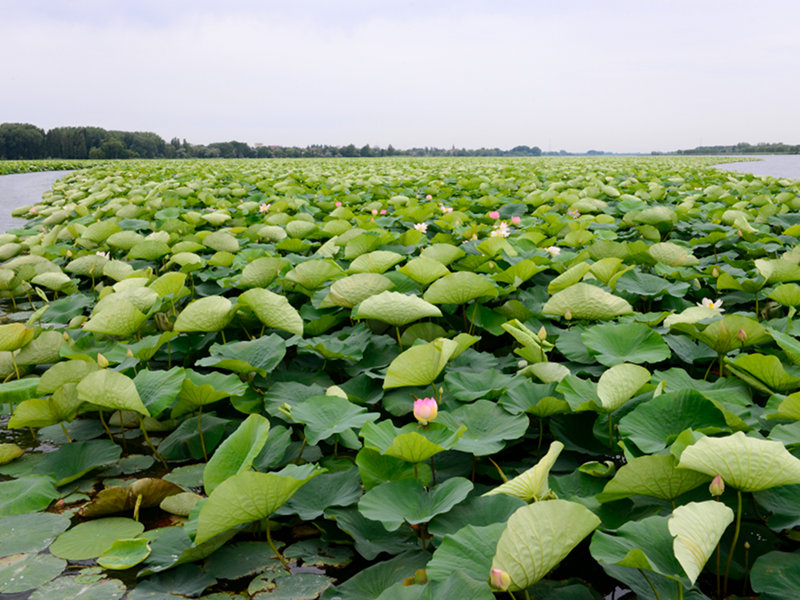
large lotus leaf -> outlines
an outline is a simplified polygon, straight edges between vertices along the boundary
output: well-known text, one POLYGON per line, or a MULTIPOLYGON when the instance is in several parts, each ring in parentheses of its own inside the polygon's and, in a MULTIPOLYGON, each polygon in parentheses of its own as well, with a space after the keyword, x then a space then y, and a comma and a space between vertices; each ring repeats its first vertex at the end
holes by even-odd
POLYGON ((677 507, 668 521, 668 529, 675 538, 673 545, 673 552, 693 585, 719 542, 722 535, 729 524, 733 521, 734 515, 732 510, 721 502, 709 500, 704 502, 693 502, 677 507))
POLYGON ((109 260, 103 268, 103 276, 107 277, 119 282, 123 280, 134 272, 134 269, 132 265, 126 262, 118 260, 109 260))
POLYGON ((610 368, 602 374, 597 384, 597 396, 600 401, 602 408, 606 412, 612 412, 624 404, 645 384, 651 379, 650 371, 642 367, 628 363, 623 363, 610 368))
POLYGON ((120 296, 128 300, 139 310, 144 313, 148 312, 158 300, 158 295, 156 291, 142 285, 137 282, 144 282, 143 278, 125 279, 124 282, 135 282, 139 285, 134 284, 120 290, 116 293, 102 299, 95 307, 94 312, 98 313, 103 311, 105 307, 104 304, 107 300, 115 296, 120 296))
POLYGON ((128 569, 140 563, 148 557, 151 551, 149 541, 144 538, 136 538, 132 539, 119 539, 113 542, 97 559, 98 565, 105 569, 116 570, 121 570, 128 569))
POLYGON ((680 245, 670 242, 661 242, 651 245, 648 249, 648 253, 657 261, 672 267, 679 266, 686 266, 698 264, 699 260, 692 254, 690 250, 680 245))
POLYGON ((679 467, 691 469, 713 476, 721 475, 725 483, 745 492, 764 490, 772 487, 800 483, 800 461, 788 452, 782 443, 748 437, 742 432, 737 432, 732 435, 720 438, 704 437, 685 449, 681 455, 679 467))
MULTIPOLYGON (((411 588, 410 592, 416 592, 413 588, 422 586, 403 586, 404 580, 420 569, 424 569, 430 555, 417 550, 408 550, 388 560, 381 561, 366 568, 335 588, 329 589, 319 600, 336 600, 340 599, 355 600, 401 600, 407 600, 401 595, 405 589, 411 588)), ((385 534, 385 530, 380 524, 375 523, 385 534)), ((442 598, 451 598, 454 596, 442 596, 442 598)))
POLYGON ((441 262, 430 258, 422 257, 418 257, 409 261, 398 270, 420 284, 427 285, 439 278, 446 275, 451 272, 441 262))
POLYGON ((182 383, 179 395, 180 401, 173 407, 172 418, 190 411, 197 407, 212 403, 227 397, 241 395, 246 391, 248 386, 237 375, 231 374, 225 375, 219 372, 213 372, 202 374, 187 368, 185 378, 182 383))
POLYGON ((262 288, 268 286, 279 274, 284 267, 289 264, 285 259, 274 257, 258 257, 244 267, 239 284, 241 288, 253 288, 257 287, 262 288))
POLYGON ((353 361, 361 361, 373 335, 365 325, 358 325, 354 327, 343 328, 330 335, 322 335, 300 341, 297 345, 299 353, 314 353, 325 359, 341 359, 353 361))
POLYGON ((182 367, 174 367, 168 371, 143 369, 138 372, 133 380, 141 400, 153 417, 157 417, 174 402, 182 387, 183 381, 186 376, 182 367))
POLYGON ((609 293, 596 286, 583 282, 579 282, 553 295, 542 308, 542 313, 550 315, 563 316, 569 311, 573 319, 602 320, 608 319, 633 312, 631 305, 624 299, 609 293))
POLYGON ((443 276, 428 287, 423 296, 424 300, 434 304, 463 304, 476 299, 490 299, 498 296, 498 291, 490 280, 479 274, 468 271, 460 271, 443 276))
POLYGON ((301 285, 305 288, 311 290, 321 286, 325 282, 342 275, 343 271, 335 262, 329 259, 319 259, 315 260, 308 260, 300 263, 285 275, 286 280, 301 285))
POLYGON ((118 372, 103 369, 91 373, 83 378, 77 385, 78 400, 91 403, 104 408, 115 410, 130 410, 141 414, 146 417, 150 416, 149 412, 142 402, 135 385, 132 379, 118 372))
POLYGON ((447 362, 455 353, 458 347, 457 342, 443 338, 438 338, 434 342, 411 347, 400 354, 392 361, 387 370, 383 385, 384 389, 407 386, 425 386, 434 382, 444 368, 447 362))
POLYGON ((537 501, 543 499, 550 491, 548 480, 550 470, 564 448, 564 444, 556 440, 552 442, 548 451, 537 464, 516 477, 485 493, 484 496, 501 493, 518 497, 528 502, 532 500, 537 501))
POLYGON ((633 441, 640 450, 647 453, 659 452, 671 444, 680 433, 688 429, 707 434, 721 433, 729 429, 723 412, 709 399, 697 390, 684 389, 677 392, 665 393, 637 406, 619 421, 619 431, 622 436, 633 441))
POLYGON ((213 344, 209 350, 210 355, 195 362, 198 366, 215 367, 245 374, 251 372, 255 372, 262 376, 273 370, 282 360, 286 353, 286 346, 284 340, 276 334, 272 334, 248 341, 230 342, 223 344, 213 344))
POLYGON ((796 553, 790 553, 778 551, 771 551, 757 558, 750 571, 751 583, 753 590, 759 593, 759 600, 785 600, 796 596, 800 587, 800 556, 796 553))
POLYGON ((466 402, 480 398, 492 399, 501 395, 514 381, 514 377, 502 373, 495 369, 481 370, 470 371, 451 371, 444 377, 448 393, 458 400, 466 402))
POLYGON ((671 455, 658 454, 636 457, 620 468, 597 497, 600 502, 609 502, 636 495, 641 495, 659 498, 663 500, 673 500, 679 496, 708 482, 710 476, 687 469, 677 469, 677 460, 671 455))
POLYGON ((687 333, 707 345, 719 354, 726 354, 732 350, 769 341, 770 337, 765 328, 754 319, 740 315, 732 314, 712 323, 700 331, 694 325, 673 324, 672 326, 687 333), (740 331, 744 332, 746 338, 742 341, 740 331))
POLYGON ((600 519, 582 505, 564 500, 553 500, 545 502, 539 502, 522 507, 511 516, 505 529, 498 542, 496 552, 492 561, 492 569, 499 569, 509 574, 511 581, 509 590, 513 591, 526 589, 541 579, 567 556, 571 550, 600 524, 600 519))
POLYGON ((321 307, 332 306, 341 306, 347 308, 351 308, 374 295, 379 294, 394 287, 394 283, 385 276, 375 273, 359 273, 336 280, 331 286, 328 295, 321 307))
POLYGON ((18 349, 30 342, 34 336, 34 330, 27 327, 21 323, 0 324, 0 351, 13 351, 18 349))
POLYGON ((56 291, 62 291, 71 288, 74 284, 73 280, 67 275, 61 272, 45 272, 37 275, 30 280, 31 285, 40 286, 56 291))
POLYGON ((800 422, 800 392, 795 392, 787 397, 779 403, 776 409, 776 412, 767 415, 768 418, 792 419, 800 422))
POLYGON ((257 414, 250 414, 239 426, 235 431, 219 445, 203 470, 203 481, 206 494, 211 494, 217 486, 229 477, 250 469, 254 461, 266 443, 270 425, 266 418, 257 414))
POLYGON ((170 263, 174 263, 180 266, 183 271, 192 271, 200 268, 204 262, 202 257, 195 253, 191 252, 176 252, 170 259, 170 263))
POLYGON ((15 593, 24 592, 40 586, 57 577, 66 568, 66 561, 47 554, 22 553, 0 559, 0 593, 7 597, 16 597, 15 593))
POLYGON ((70 520, 64 515, 42 512, 16 515, 0 518, 0 556, 7 556, 20 553, 33 552, 38 552, 49 546, 56 536, 70 527, 70 520))
POLYGON ((800 340, 771 328, 766 329, 769 334, 792 362, 797 365, 800 365, 800 340))
POLYGON ((633 221, 653 225, 661 225, 670 229, 672 225, 677 222, 677 215, 675 211, 666 206, 655 206, 644 209, 633 217, 633 221))
POLYGON ((170 248, 168 244, 164 242, 155 240, 145 239, 131 247, 126 256, 130 259, 138 259, 154 261, 170 253, 170 248))
POLYGON ((233 305, 229 299, 221 296, 208 296, 194 301, 187 305, 178 316, 174 324, 174 330, 181 332, 212 332, 222 330, 230 321, 234 311, 233 305))
POLYGON ((316 230, 316 224, 306 221, 297 219, 288 222, 285 226, 285 230, 288 236, 294 238, 304 238, 316 230))
POLYGON ((800 285, 790 283, 777 286, 769 295, 768 297, 773 300, 784 306, 796 307, 800 305, 800 285))
POLYGON ((264 325, 303 336, 303 321, 301 316, 285 297, 261 288, 254 288, 241 294, 238 299, 238 303, 249 308, 264 325))
POLYGON ((506 528, 505 521, 482 526, 467 525, 453 534, 446 535, 440 545, 435 551, 426 568, 427 577, 432 581, 445 581, 455 570, 460 570, 477 580, 485 582, 488 578, 486 574, 490 572, 492 559, 496 551, 497 545, 501 535, 506 528))
MULTIPOLYGON (((398 458, 381 454, 378 450, 368 447, 366 446, 359 451, 355 461, 359 471, 361 484, 365 491, 385 482, 398 480, 415 478, 425 482, 431 481, 431 470, 426 463, 413 464, 398 458)), ((389 441, 387 448, 391 445, 389 441)))
POLYGON ((239 244, 236 238, 228 232, 220 231, 215 231, 206 236, 202 241, 203 245, 214 250, 235 253, 239 251, 239 244))
MULTIPOLYGON (((369 252, 375 249, 384 243, 384 241, 393 239, 391 235, 384 233, 383 237, 377 229, 369 232, 363 232, 347 240, 344 245, 344 258, 348 260, 354 259, 358 256, 369 252)), ((337 243, 341 239, 347 235, 338 237, 337 243)))
POLYGON ((444 265, 447 266, 454 261, 464 256, 465 252, 460 248, 451 244, 443 243, 437 243, 426 247, 421 251, 420 256, 438 261, 444 265))
POLYGON ((347 270, 351 273, 383 273, 396 264, 404 260, 403 256, 394 252, 381 250, 377 250, 369 253, 360 255, 351 262, 347 270))
POLYGON ((305 521, 310 521, 319 517, 329 508, 339 506, 348 506, 354 504, 362 495, 364 491, 362 487, 358 468, 351 467, 346 470, 322 474, 308 482, 281 507, 275 513, 279 515, 287 515, 296 514, 305 521))
POLYGON ((315 445, 320 441, 327 439, 335 434, 344 432, 351 429, 359 430, 368 422, 373 421, 379 418, 379 413, 368 413, 366 408, 353 404, 346 399, 336 396, 315 396, 307 399, 293 406, 291 416, 297 422, 306 424, 305 434, 308 445, 315 445))
POLYGON ((98 557, 116 540, 134 538, 143 532, 145 526, 133 519, 118 517, 111 517, 88 521, 77 525, 60 535, 50 547, 50 551, 53 555, 72 561, 92 559, 98 557))
POLYGON ((245 471, 230 477, 217 486, 202 507, 198 517, 195 543, 199 544, 238 525, 265 519, 281 506, 305 483, 322 472, 313 465, 308 464, 302 466, 290 465, 276 473, 265 473, 245 471))
POLYGON ((266 225, 257 229, 257 234, 259 238, 268 242, 279 242, 287 238, 287 235, 285 231, 282 227, 275 225, 266 225))
POLYGON ((362 515, 369 519, 381 522, 388 531, 395 531, 405 522, 411 525, 429 522, 437 514, 445 513, 465 499, 474 486, 470 481, 461 477, 452 477, 428 490, 417 480, 391 481, 380 485, 365 493, 359 501, 358 508, 362 515))
POLYGON ((494 275, 495 281, 506 283, 515 287, 519 287, 523 283, 538 273, 548 268, 547 265, 538 264, 532 259, 523 259, 500 273, 494 275))
POLYGON ((49 475, 56 479, 56 486, 62 486, 79 478, 93 469, 115 462, 119 459, 122 450, 120 446, 108 440, 91 440, 83 442, 75 442, 64 444, 55 451, 47 454, 36 466, 33 470, 34 474, 49 475))
POLYGON ((95 254, 90 254, 74 259, 64 267, 67 272, 88 277, 93 277, 98 278, 102 275, 105 264, 109 261, 103 256, 95 254))
POLYGON ((587 328, 581 335, 581 340, 589 351, 594 354, 597 361, 606 366, 610 367, 626 362, 639 364, 646 363, 656 363, 669 358, 671 352, 661 336, 651 328, 641 323, 616 324, 612 323, 604 323, 587 328))
POLYGON ((684 295, 689 289, 689 284, 685 282, 672 282, 659 276, 641 272, 634 270, 626 272, 617 278, 614 286, 615 290, 643 296, 658 296, 666 294, 671 296, 680 297, 684 295))
POLYGON ((84 403, 77 398, 76 384, 68 383, 57 390, 50 396, 25 400, 15 407, 14 412, 7 424, 9 429, 16 429, 26 427, 44 427, 64 421, 71 421, 79 412, 80 406, 84 403))
POLYGON ((451 412, 438 414, 438 421, 456 430, 462 425, 467 426, 464 434, 459 440, 454 449, 479 456, 491 455, 501 451, 505 445, 505 440, 515 440, 521 438, 525 433, 529 425, 529 418, 523 413, 512 416, 494 402, 487 400, 480 400, 463 406, 451 412))
POLYGON ((150 283, 148 286, 151 290, 155 291, 159 297, 165 297, 170 295, 175 296, 182 290, 186 279, 186 274, 178 272, 170 271, 162 275, 150 283))
POLYGON ((353 316, 357 318, 375 319, 399 327, 425 317, 438 317, 442 315, 438 307, 416 296, 412 296, 395 292, 384 291, 367 298, 361 303, 353 316))
POLYGON ((0 443, 0 465, 3 465, 13 461, 24 455, 25 451, 16 444, 14 443, 0 443))
POLYGON ((127 590, 124 584, 118 579, 109 578, 85 577, 81 575, 74 576, 62 576, 40 586, 29 596, 30 600, 51 600, 55 598, 68 598, 72 600, 118 600, 124 596, 127 590))
POLYGON ((138 243, 144 240, 144 237, 140 234, 134 231, 128 230, 123 231, 119 231, 111 235, 106 239, 106 243, 110 246, 124 250, 128 250, 138 243))
POLYGON ((50 476, 32 475, 8 481, 0 481, 0 516, 5 516, 21 514, 39 511, 47 508, 52 500, 60 496, 54 485, 54 481, 50 476))
POLYGON ((466 429, 462 427, 456 430, 443 425, 435 423, 430 423, 426 426, 414 424, 409 424, 399 429, 395 428, 391 421, 386 420, 376 424, 371 422, 365 424, 360 434, 364 439, 364 447, 378 450, 381 454, 397 458, 414 463, 419 463, 442 451, 453 448, 466 429))
POLYGON ((797 389, 800 385, 800 379, 786 372, 780 359, 773 355, 755 354, 740 354, 730 365, 734 374, 741 376, 749 383, 754 383, 761 389, 765 386, 769 391, 784 392, 797 389), (754 377, 757 381, 753 382, 747 375, 754 377), (758 386, 758 382, 764 385, 758 386))
MULTIPOLYGON (((18 365, 43 365, 56 363, 61 359, 60 352, 60 348, 66 343, 64 339, 63 334, 53 330, 40 332, 42 333, 18 351, 15 358, 18 365)), ((2 394, 2 389, 0 389, 0 394, 2 394)))
POLYGON ((548 285, 547 292, 553 294, 567 288, 581 280, 591 269, 591 265, 586 262, 579 262, 574 265, 553 279, 548 285))
POLYGON ((677 314, 671 314, 664 320, 663 325, 669 327, 681 323, 693 324, 703 320, 721 316, 721 314, 719 310, 705 306, 692 306, 677 314))
POLYGON ((148 318, 128 299, 121 294, 112 294, 104 299, 104 304, 101 310, 96 311, 90 319, 83 324, 83 329, 94 333, 124 337, 128 337, 136 333, 148 318))
POLYGON ((756 268, 763 277, 767 280, 767 284, 783 283, 800 280, 800 266, 789 260, 783 259, 777 259, 773 260, 767 259, 756 259, 754 262, 756 268))
POLYGON ((37 395, 40 379, 34 376, 22 379, 9 381, 4 383, 0 383, 0 403, 15 404, 26 400, 32 398, 37 395))

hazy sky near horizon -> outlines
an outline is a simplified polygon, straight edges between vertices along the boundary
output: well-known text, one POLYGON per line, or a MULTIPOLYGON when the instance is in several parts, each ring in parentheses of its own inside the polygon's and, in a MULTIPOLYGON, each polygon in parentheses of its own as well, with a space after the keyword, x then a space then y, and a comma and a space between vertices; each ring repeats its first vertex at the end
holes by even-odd
POLYGON ((795 0, 566 0, 424 0, 226 0, 0 0, 0 46, 4 55, 0 101, 0 122, 29 122, 45 129, 67 125, 94 125, 110 129, 153 131, 168 140, 174 136, 196 143, 235 140, 254 143, 306 146, 310 144, 511 148, 522 143, 547 150, 632 152, 667 151, 701 145, 770 141, 800 144, 800 35, 800 3, 795 0))

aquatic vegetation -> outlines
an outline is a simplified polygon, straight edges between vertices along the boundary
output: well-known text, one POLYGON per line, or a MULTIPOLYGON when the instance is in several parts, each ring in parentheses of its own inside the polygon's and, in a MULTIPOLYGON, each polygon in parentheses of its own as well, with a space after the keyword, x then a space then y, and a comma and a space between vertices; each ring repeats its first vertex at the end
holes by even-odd
POLYGON ((0 294, 7 319, 0 328, 0 574, 0 592, 49 597, 87 592, 105 598, 236 593, 252 598, 599 598, 620 586, 646 599, 795 595, 800 505, 800 331, 795 319, 800 300, 800 182, 714 171, 708 158, 644 158, 241 161, 121 161, 82 164, 34 205, 14 211, 29 224, 0 236, 0 294))

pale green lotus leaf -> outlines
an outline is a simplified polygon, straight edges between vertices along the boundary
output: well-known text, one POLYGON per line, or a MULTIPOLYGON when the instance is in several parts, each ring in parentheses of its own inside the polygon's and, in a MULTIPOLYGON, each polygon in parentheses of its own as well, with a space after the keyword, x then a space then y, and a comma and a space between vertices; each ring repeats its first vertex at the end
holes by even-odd
POLYGON ((677 507, 668 521, 669 533, 674 536, 673 549, 675 556, 683 568, 691 583, 694 584, 701 571, 717 546, 725 530, 735 517, 733 511, 726 504, 712 500, 701 502, 693 502, 677 507))
POLYGON ((88 277, 93 277, 98 278, 102 275, 105 265, 109 260, 103 256, 95 254, 89 254, 73 260, 64 267, 67 272, 88 277))
POLYGON ((231 301, 227 298, 220 296, 208 296, 194 301, 187 305, 178 316, 174 324, 174 331, 183 332, 210 332, 222 330, 230 321, 235 310, 231 301))
POLYGON ((52 330, 42 331, 36 338, 35 338, 22 348, 18 352, 15 356, 16 361, 18 365, 43 365, 56 363, 61 360, 60 351, 61 347, 66 343, 62 333, 52 330))
POLYGON ((128 252, 127 257, 130 259, 138 259, 154 261, 170 253, 170 248, 167 243, 151 239, 145 239, 132 247, 128 252))
POLYGON ((172 255, 169 262, 177 264, 181 267, 191 269, 200 267, 204 262, 202 257, 192 252, 179 252, 172 255))
POLYGON ((420 284, 427 285, 439 278, 451 273, 440 261, 425 257, 417 257, 409 261, 398 270, 420 284))
POLYGON ((312 478, 324 471, 310 464, 300 466, 290 465, 276 473, 265 473, 250 471, 241 472, 227 479, 217 486, 201 508, 198 518, 195 543, 199 544, 238 525, 265 519, 283 505, 298 489, 312 478))
POLYGON ((702 320, 714 318, 721 315, 720 311, 716 309, 703 306, 694 306, 683 310, 681 313, 668 315, 663 322, 663 326, 671 327, 675 324, 682 323, 692 324, 702 320))
POLYGON ((62 272, 45 272, 37 275, 30 280, 31 284, 48 288, 48 289, 56 291, 62 291, 68 289, 75 284, 69 276, 62 272))
POLYGON ((286 297, 261 288, 253 288, 241 294, 238 299, 238 303, 250 309, 263 324, 269 327, 286 331, 302 336, 304 328, 302 318, 298 312, 289 302, 286 297))
POLYGON ((394 287, 394 283, 383 275, 375 273, 357 273, 337 280, 331 285, 328 296, 324 300, 320 307, 324 308, 330 306, 341 306, 347 308, 351 308, 371 297, 386 291, 394 287))
POLYGON ((783 259, 756 259, 754 262, 756 268, 765 279, 767 284, 783 283, 800 280, 800 266, 789 260, 783 259))
POLYGON ((800 421, 800 392, 795 392, 787 397, 779 403, 775 413, 767 415, 767 418, 794 419, 800 421))
POLYGON ((65 383, 56 390, 51 396, 40 398, 32 398, 24 401, 15 407, 14 412, 8 422, 8 429, 17 429, 25 427, 44 427, 64 421, 70 421, 78 414, 83 401, 77 398, 76 383, 65 383))
POLYGON ((76 525, 69 530, 59 535, 50 547, 50 552, 58 557, 73 561, 90 559, 98 557, 118 539, 129 539, 139 535, 144 529, 144 525, 132 519, 120 517, 110 517, 83 522, 76 525))
POLYGON ((592 264, 590 268, 590 271, 598 280, 607 285, 613 276, 618 272, 620 267, 622 264, 622 259, 617 257, 605 257, 592 264))
POLYGON ((21 323, 9 323, 0 325, 0 351, 13 351, 18 349, 29 343, 34 338, 34 330, 27 327, 21 323))
POLYGON ((751 318, 736 314, 731 314, 713 322, 702 330, 696 325, 691 325, 680 323, 672 324, 672 327, 686 333, 710 347, 719 354, 723 355, 733 350, 769 341, 770 337, 765 328, 758 322, 751 318), (744 342, 740 338, 740 331, 744 333, 744 342))
POLYGON ((658 454, 636 457, 620 468, 597 497, 600 502, 608 502, 636 495, 650 496, 664 500, 673 500, 679 496, 706 483, 711 479, 708 475, 687 469, 678 469, 676 459, 671 455, 658 454))
POLYGON ((671 266, 686 266, 695 265, 700 262, 691 252, 691 251, 683 246, 670 242, 660 242, 649 246, 648 252, 656 261, 671 266))
POLYGON ((795 307, 800 306, 800 285, 792 283, 778 285, 769 295, 768 297, 773 300, 784 306, 788 306, 795 307))
POLYGON ((104 276, 119 282, 123 280, 134 272, 134 269, 132 265, 126 262, 118 260, 109 260, 103 268, 103 276, 104 276))
POLYGON ((182 492, 164 498, 159 505, 160 509, 171 514, 182 516, 189 516, 194 507, 203 497, 198 494, 191 492, 182 492))
POLYGON ((120 294, 112 294, 104 298, 104 306, 102 310, 96 311, 90 319, 83 324, 83 329, 94 333, 124 337, 128 337, 137 332, 147 319, 146 315, 136 308, 132 302, 120 294))
POLYGON ((130 250, 133 246, 142 241, 144 241, 144 236, 134 231, 128 230, 119 231, 111 235, 106 239, 106 243, 110 246, 124 250, 130 250))
POLYGON ((239 252, 239 244, 236 238, 228 232, 220 231, 215 231, 203 238, 202 243, 203 245, 216 251, 224 251, 234 253, 239 252))
POLYGON ((775 355, 751 354, 740 354, 733 362, 728 365, 731 371, 756 387, 763 390, 764 385, 769 392, 786 392, 800 387, 800 378, 793 376, 786 371, 780 359, 775 355), (756 378, 757 381, 752 381, 751 377, 756 378))
POLYGON ((522 344, 522 348, 515 348, 515 352, 521 356, 526 360, 533 363, 543 362, 547 360, 545 352, 545 348, 550 349, 552 345, 541 340, 538 335, 533 332, 529 329, 516 318, 500 325, 503 329, 514 337, 516 341, 522 344))
POLYGON ((383 273, 396 264, 404 260, 403 256, 394 252, 381 250, 377 250, 359 256, 351 262, 348 271, 352 273, 362 273, 366 272, 377 273, 383 273))
POLYGON ((3 465, 12 461, 24 455, 25 451, 16 444, 14 443, 0 443, 0 465, 3 465))
POLYGON ((158 296, 162 298, 169 295, 177 296, 183 287, 186 279, 186 273, 170 271, 162 275, 147 285, 150 289, 155 291, 158 296))
POLYGON ((451 244, 443 243, 438 243, 425 247, 421 252, 419 256, 439 261, 445 266, 447 266, 454 261, 465 256, 465 252, 460 248, 451 244))
POLYGON ((0 245, 0 261, 3 261, 15 256, 21 252, 24 248, 20 243, 10 242, 0 245))
POLYGON ((310 290, 319 287, 325 282, 340 276, 344 273, 342 270, 335 262, 330 259, 318 259, 314 260, 308 260, 300 263, 285 275, 285 280, 296 283, 310 290))
POLYGON ((266 225, 258 229, 257 234, 259 238, 269 242, 279 242, 287 237, 287 233, 282 227, 275 225, 266 225))
POLYGON ((576 546, 600 524, 601 520, 581 504, 564 500, 550 500, 521 507, 509 518, 507 527, 500 537, 492 563, 492 568, 507 572, 511 580, 508 590, 515 591, 526 589, 541 579, 567 556, 572 549, 576 546))
POLYGON ((651 375, 649 371, 643 367, 629 363, 623 363, 610 368, 601 375, 597 385, 597 395, 605 412, 612 412, 624 404, 645 384, 650 381, 651 375))
POLYGON ((151 550, 149 542, 146 538, 133 538, 131 539, 116 539, 97 559, 97 564, 105 569, 114 570, 121 570, 128 569, 140 563, 150 555, 151 550))
POLYGON ((549 315, 563 316, 569 311, 573 319, 602 320, 634 312, 631 306, 625 299, 609 293, 596 286, 582 282, 579 282, 555 294, 543 305, 542 312, 549 315))
POLYGON ((111 235, 121 231, 121 227, 117 223, 117 218, 111 218, 91 223, 83 230, 81 237, 97 244, 98 244, 105 240, 111 235))
POLYGON ((458 348, 458 342, 442 338, 438 339, 431 343, 414 346, 404 351, 391 362, 387 370, 383 385, 384 389, 407 386, 421 386, 428 385, 434 382, 458 348))
POLYGON ((586 262, 581 262, 574 265, 552 280, 549 284, 547 290, 551 294, 563 290, 580 281, 591 269, 591 265, 586 262))
POLYGON ((266 287, 275 280, 285 266, 289 264, 285 259, 274 257, 258 257, 244 267, 239 283, 239 287, 246 288, 266 287))
POLYGON ((359 319, 375 319, 398 327, 426 317, 438 317, 443 316, 439 308, 417 296, 413 296, 395 292, 384 291, 375 295, 372 295, 361 302, 353 317, 359 319))
POLYGON ((232 218, 231 215, 225 212, 217 211, 201 215, 201 219, 202 219, 211 224, 217 226, 221 225, 232 218))
POLYGON ((305 238, 315 231, 317 228, 314 223, 303 220, 292 220, 285 224, 285 230, 288 236, 292 238, 305 238))
POLYGON ((543 456, 537 464, 516 477, 485 493, 484 496, 502 493, 521 498, 527 502, 542 500, 550 491, 548 479, 550 470, 565 446, 557 440, 552 442, 545 456, 543 456))
POLYGON ((559 382, 565 377, 570 375, 570 370, 562 364, 551 362, 539 362, 526 367, 526 373, 531 373, 541 381, 545 383, 559 382))
POLYGON ((70 383, 76 384, 88 374, 101 368, 96 362, 85 360, 68 360, 66 361, 58 362, 54 364, 42 374, 37 387, 37 393, 41 395, 51 394, 64 385, 70 383))
POLYGON ((143 287, 146 283, 145 279, 140 278, 126 279, 117 284, 138 281, 142 283, 132 284, 119 288, 122 290, 104 297, 94 306, 93 314, 97 314, 104 311, 108 304, 113 305, 119 298, 123 298, 129 301, 138 310, 143 313, 148 312, 158 299, 158 294, 153 290, 147 287, 143 287))
POLYGON ((257 414, 251 414, 241 423, 238 428, 219 445, 204 468, 203 475, 204 486, 206 494, 211 494, 216 487, 228 478, 239 473, 250 469, 254 461, 266 443, 268 437, 270 425, 266 418, 257 414))
POLYGON ((498 291, 489 279, 479 274, 468 271, 460 271, 443 276, 430 285, 423 295, 424 300, 434 304, 464 304, 472 300, 480 299, 490 299, 498 296, 498 291))
POLYGON ((146 417, 151 416, 142 402, 132 379, 119 372, 102 369, 86 375, 77 385, 78 399, 84 402, 88 402, 101 407, 116 410, 129 410, 137 412, 146 417))
POLYGON ((670 227, 677 222, 677 215, 675 211, 665 206, 655 206, 644 209, 632 218, 636 222, 652 225, 662 225, 670 227))
POLYGON ((684 450, 680 457, 679 468, 691 469, 712 476, 721 475, 726 484, 745 492, 751 492, 763 490, 778 486, 800 483, 800 460, 790 454, 782 443, 748 437, 741 431, 725 437, 703 437, 695 443, 684 450))

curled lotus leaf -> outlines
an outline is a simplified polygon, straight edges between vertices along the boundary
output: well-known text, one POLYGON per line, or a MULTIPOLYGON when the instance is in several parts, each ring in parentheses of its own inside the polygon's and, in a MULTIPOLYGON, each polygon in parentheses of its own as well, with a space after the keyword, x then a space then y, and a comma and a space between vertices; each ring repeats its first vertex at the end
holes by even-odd
POLYGON ((194 301, 187 305, 178 316, 174 324, 174 331, 185 332, 210 332, 222 330, 230 322, 235 308, 229 299, 221 296, 208 296, 194 301))
POLYGON ((99 278, 103 273, 104 268, 109 259, 97 254, 90 254, 74 259, 64 267, 67 272, 82 276, 99 278))
POLYGON ((434 342, 411 347, 400 354, 391 362, 387 370, 383 385, 384 389, 407 386, 421 386, 428 385, 434 382, 444 368, 448 360, 456 354, 459 346, 458 342, 438 337, 434 342))
POLYGON ((236 238, 228 232, 222 231, 215 231, 206 236, 202 241, 203 245, 216 251, 224 251, 234 253, 239 252, 239 244, 236 238))
POLYGON ((333 261, 329 259, 319 259, 301 262, 285 275, 286 280, 300 285, 309 290, 318 288, 325 282, 340 276, 343 274, 342 269, 333 261))
POLYGON ((0 351, 10 351, 17 350, 31 341, 34 336, 34 330, 27 327, 21 323, 12 323, 0 325, 0 351))
POLYGON ((800 266, 792 261, 785 259, 756 259, 754 262, 756 268, 765 279, 767 284, 783 283, 800 280, 800 266))
POLYGON ((688 266, 698 264, 699 260, 691 253, 691 251, 683 246, 670 242, 660 242, 649 246, 648 252, 652 258, 661 263, 671 266, 688 266))
POLYGON ((565 289, 554 294, 545 304, 542 309, 543 313, 548 315, 565 316, 568 310, 573 319, 603 320, 634 312, 632 306, 624 299, 609 293, 596 286, 582 282, 578 282, 565 289))
POLYGON ((734 518, 733 510, 724 504, 713 500, 702 502, 693 502, 677 507, 668 521, 668 527, 670 534, 674 536, 673 549, 675 556, 683 568, 691 583, 694 584, 701 571, 717 546, 725 530, 734 518))
POLYGON ((651 379, 651 373, 643 367, 628 363, 623 363, 610 368, 601 375, 597 385, 597 395, 605 412, 612 412, 624 404, 644 385, 651 379))
POLYGON ((19 351, 16 355, 16 361, 18 365, 43 365, 56 363, 61 359, 60 352, 60 348, 66 343, 62 334, 57 331, 51 330, 42 332, 35 338, 22 348, 19 351))
POLYGON ((287 260, 276 257, 259 257, 246 265, 242 271, 239 287, 246 288, 266 287, 275 280, 283 268, 289 264, 287 260))
POLYGON ((128 252, 128 258, 133 259, 139 259, 153 261, 170 253, 170 248, 167 243, 150 239, 145 239, 132 247, 128 252))
POLYGON ((710 478, 708 475, 687 469, 678 469, 676 459, 670 454, 644 455, 634 458, 620 468, 597 497, 600 502, 612 501, 636 495, 641 495, 658 498, 664 500, 673 500, 679 496, 708 482, 710 478))
POLYGON ((548 480, 550 470, 565 446, 560 441, 553 441, 546 455, 535 465, 516 477, 485 493, 484 495, 490 495, 502 493, 518 497, 528 502, 542 500, 550 491, 548 480))
POLYGON ((437 317, 442 316, 441 311, 434 305, 416 296, 412 296, 396 292, 385 291, 371 296, 362 301, 353 316, 360 319, 375 319, 398 327, 426 317, 437 317))
POLYGON ((132 379, 121 373, 104 369, 90 373, 84 377, 77 386, 78 399, 84 402, 88 402, 101 407, 116 410, 129 410, 137 412, 146 417, 151 416, 142 402, 132 379))
POLYGON ((105 304, 102 310, 96 311, 90 319, 83 324, 83 329, 94 333, 124 337, 129 337, 139 330, 146 320, 146 315, 136 308, 132 302, 120 294, 113 294, 104 298, 105 304))
POLYGON ((460 248, 451 244, 443 243, 438 243, 425 247, 421 252, 419 256, 439 261, 445 266, 447 266, 454 261, 459 259, 465 256, 465 252, 460 248))
POLYGON ((63 291, 68 289, 74 285, 73 280, 67 275, 62 272, 47 272, 34 276, 30 282, 33 285, 41 286, 56 291, 63 291))
POLYGON ((398 270, 420 284, 427 285, 439 278, 451 273, 441 262, 431 258, 425 257, 418 257, 409 261, 398 270))

